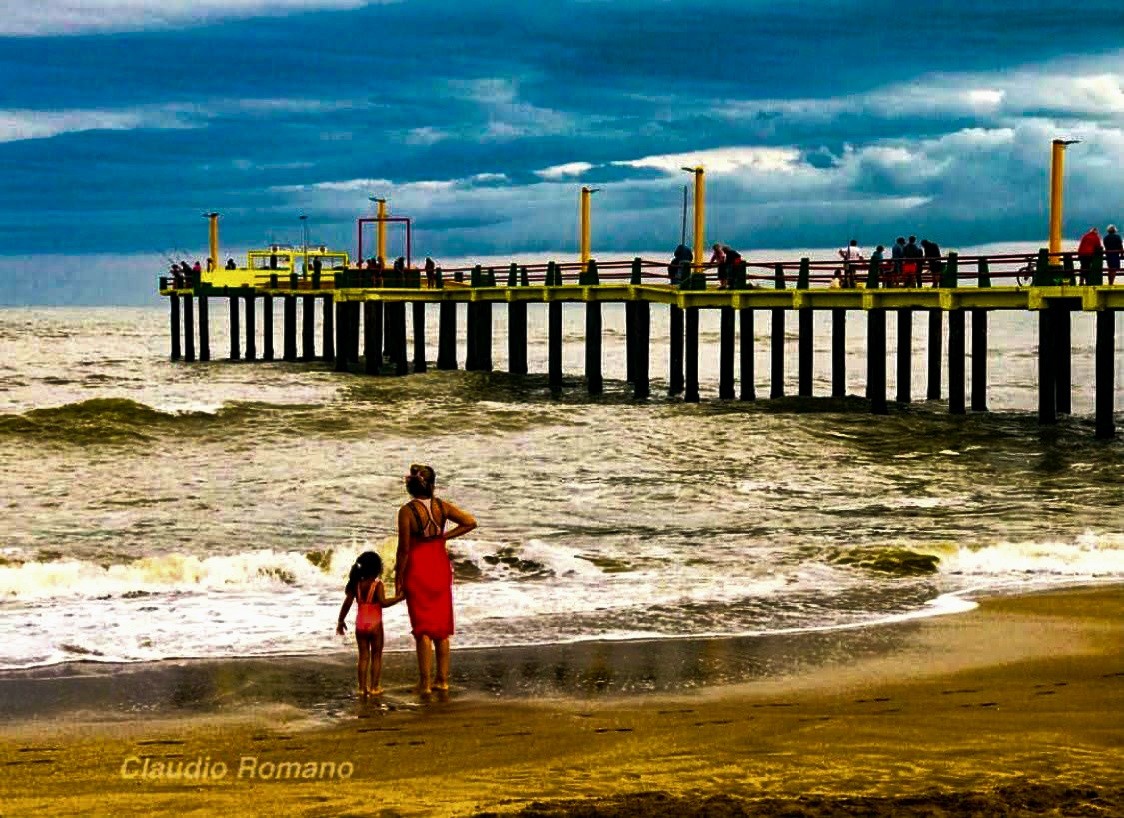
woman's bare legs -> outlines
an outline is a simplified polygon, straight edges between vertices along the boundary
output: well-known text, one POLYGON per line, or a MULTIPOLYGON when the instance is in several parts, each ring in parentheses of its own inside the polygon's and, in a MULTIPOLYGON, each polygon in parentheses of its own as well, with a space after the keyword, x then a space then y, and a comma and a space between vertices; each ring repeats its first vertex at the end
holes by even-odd
POLYGON ((416 649, 419 672, 418 692, 424 694, 430 693, 432 689, 433 650, 432 641, 428 636, 416 636, 416 649))
POLYGON ((450 639, 447 637, 435 641, 436 662, 437 666, 435 681, 433 687, 438 690, 443 690, 447 691, 449 688, 450 652, 450 639))

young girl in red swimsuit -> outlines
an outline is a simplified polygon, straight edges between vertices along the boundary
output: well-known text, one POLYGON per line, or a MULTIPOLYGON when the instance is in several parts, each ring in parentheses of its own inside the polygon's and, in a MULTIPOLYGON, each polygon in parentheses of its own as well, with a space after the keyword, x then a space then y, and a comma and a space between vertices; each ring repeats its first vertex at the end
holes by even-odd
POLYGON ((337 625, 337 633, 341 635, 346 632, 345 619, 354 600, 358 600, 358 610, 355 625, 355 633, 358 649, 357 670, 360 696, 364 698, 383 693, 380 684, 384 638, 382 618, 382 609, 396 604, 403 599, 402 595, 387 597, 381 578, 383 567, 379 554, 369 551, 361 554, 351 569, 337 625))

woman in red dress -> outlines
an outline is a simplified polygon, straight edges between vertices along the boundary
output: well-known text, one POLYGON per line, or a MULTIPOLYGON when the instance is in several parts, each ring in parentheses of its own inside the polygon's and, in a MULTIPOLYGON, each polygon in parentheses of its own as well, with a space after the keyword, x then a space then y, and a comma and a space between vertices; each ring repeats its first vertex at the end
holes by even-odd
POLYGON ((452 568, 445 541, 467 534, 477 527, 476 518, 451 503, 434 497, 435 471, 427 465, 411 465, 405 488, 413 498, 398 511, 398 545, 396 563, 396 593, 405 596, 413 635, 415 639, 419 672, 419 692, 426 694, 434 690, 449 690, 450 637, 454 633, 452 599, 452 568), (450 520, 457 525, 446 533, 445 523, 450 520), (432 674, 436 653, 436 675, 432 674))

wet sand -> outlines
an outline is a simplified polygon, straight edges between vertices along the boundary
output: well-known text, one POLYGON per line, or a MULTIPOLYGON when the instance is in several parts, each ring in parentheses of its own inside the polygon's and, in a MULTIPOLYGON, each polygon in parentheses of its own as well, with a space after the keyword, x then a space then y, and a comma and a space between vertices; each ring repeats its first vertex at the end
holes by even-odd
POLYGON ((0 676, 0 753, 3 814, 151 813, 460 815, 521 813, 529 815, 958 815, 1124 815, 1124 596, 1118 586, 985 601, 977 611, 868 629, 767 640, 692 640, 454 653, 455 689, 446 700, 422 701, 408 692, 409 656, 389 656, 388 696, 367 705, 351 700, 351 666, 346 658, 178 663, 120 669, 75 666, 0 676))

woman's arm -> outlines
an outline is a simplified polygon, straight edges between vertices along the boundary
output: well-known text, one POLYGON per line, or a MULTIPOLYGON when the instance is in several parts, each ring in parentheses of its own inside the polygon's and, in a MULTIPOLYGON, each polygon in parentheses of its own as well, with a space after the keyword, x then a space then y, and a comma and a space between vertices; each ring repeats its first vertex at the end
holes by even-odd
POLYGON ((446 540, 454 539, 468 533, 477 528, 477 520, 470 514, 460 509, 453 504, 445 500, 441 500, 440 502, 447 518, 457 523, 456 527, 443 535, 446 540))
POLYGON ((397 523, 398 527, 398 541, 394 579, 396 596, 401 597, 405 594, 406 569, 408 564, 411 541, 410 514, 405 504, 399 510, 397 523))
POLYGON ((350 609, 354 597, 351 593, 347 593, 341 608, 337 624, 336 634, 343 635, 346 631, 345 619, 350 609))

